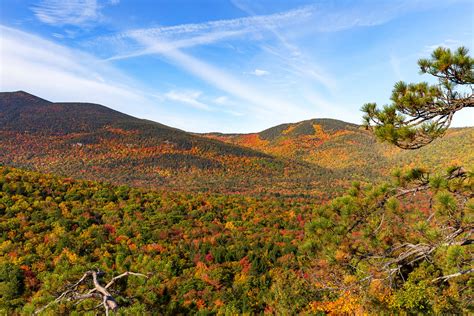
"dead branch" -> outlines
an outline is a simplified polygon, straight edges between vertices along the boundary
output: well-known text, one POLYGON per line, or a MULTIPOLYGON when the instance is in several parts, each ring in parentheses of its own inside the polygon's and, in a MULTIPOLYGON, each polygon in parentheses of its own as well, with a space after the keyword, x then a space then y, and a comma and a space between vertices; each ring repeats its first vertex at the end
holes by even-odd
POLYGON ((113 278, 112 279, 105 287, 105 289, 107 289, 112 286, 115 281, 126 276, 131 275, 143 277, 147 278, 147 276, 143 274, 139 273, 132 272, 126 271, 128 272, 124 272, 124 273, 113 278))
POLYGON ((474 268, 473 268, 465 270, 461 271, 460 271, 456 273, 440 277, 433 279, 432 282, 444 281, 442 282, 444 282, 452 278, 457 277, 462 275, 467 274, 474 272, 474 268))
POLYGON ((105 314, 108 315, 110 310, 115 311, 120 307, 108 289, 118 280, 122 278, 130 275, 148 278, 148 276, 140 273, 132 272, 127 271, 111 279, 105 287, 100 284, 99 277, 104 274, 104 272, 91 270, 84 273, 84 275, 74 284, 67 286, 67 289, 54 300, 43 307, 35 311, 35 315, 39 314, 51 306, 62 301, 77 301, 76 305, 87 299, 97 299, 102 301, 96 308, 103 306, 105 310, 105 314), (92 280, 94 287, 85 291, 79 289, 79 287, 87 278, 92 278, 92 280))

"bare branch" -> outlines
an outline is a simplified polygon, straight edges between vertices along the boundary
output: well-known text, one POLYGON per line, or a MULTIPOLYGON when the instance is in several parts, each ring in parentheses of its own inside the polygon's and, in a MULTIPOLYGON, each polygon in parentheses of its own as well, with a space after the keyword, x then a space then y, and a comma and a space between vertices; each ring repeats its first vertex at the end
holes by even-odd
POLYGON ((112 286, 115 281, 122 278, 127 276, 130 275, 138 276, 146 278, 148 278, 148 276, 140 273, 132 272, 127 271, 127 272, 124 273, 113 278, 112 279, 105 287, 105 289, 107 289, 111 286, 112 286))
POLYGON ((433 279, 432 282, 444 281, 442 282, 444 282, 452 278, 460 276, 466 274, 472 273, 474 272, 474 268, 472 268, 470 269, 464 270, 456 273, 440 277, 433 279))
POLYGON ((104 288, 100 283, 98 277, 104 272, 91 270, 84 273, 84 275, 74 284, 67 286, 67 290, 60 294, 56 299, 45 306, 35 311, 35 316, 53 305, 61 302, 62 301, 76 301, 79 303, 87 299, 99 299, 102 301, 95 309, 101 306, 104 307, 106 315, 108 315, 110 311, 115 311, 120 307, 108 289, 113 285, 115 281, 122 278, 130 275, 148 278, 146 275, 139 273, 127 271, 111 279, 104 288), (88 277, 92 277, 94 287, 85 292, 79 292, 78 288, 88 277))

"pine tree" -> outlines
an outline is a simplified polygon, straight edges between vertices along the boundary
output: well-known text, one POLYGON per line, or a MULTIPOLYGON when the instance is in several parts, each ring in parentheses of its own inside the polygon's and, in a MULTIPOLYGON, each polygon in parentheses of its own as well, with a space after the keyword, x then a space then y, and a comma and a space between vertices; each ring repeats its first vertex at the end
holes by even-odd
POLYGON ((386 105, 381 109, 377 107, 377 103, 367 103, 361 109, 365 114, 363 118, 365 127, 373 129, 380 140, 389 142, 405 149, 417 149, 426 145, 444 134, 450 125, 454 114, 461 109, 474 106, 474 59, 468 55, 469 51, 464 47, 460 47, 454 52, 447 48, 439 47, 433 51, 430 59, 420 59, 418 63, 421 74, 429 74, 437 78, 438 83, 434 85, 424 82, 407 84, 401 81, 395 84, 391 98, 392 104, 386 105))
MULTIPOLYGON (((472 287, 474 268, 472 264, 474 193, 473 172, 458 166, 448 168, 446 175, 434 175, 419 167, 403 172, 399 170, 394 172, 395 181, 375 186, 355 183, 348 193, 316 209, 314 219, 305 226, 306 239, 301 249, 315 255, 315 268, 330 266, 331 274, 320 277, 319 284, 320 290, 330 293, 325 301, 315 307, 325 307, 325 312, 341 312, 341 306, 337 304, 340 300, 347 300, 348 293, 356 294, 356 301, 361 307, 382 314, 398 313, 459 314, 472 312, 472 287)), ((421 72, 430 74, 438 79, 438 85, 430 85, 426 82, 409 84, 402 82, 396 83, 391 97, 392 103, 379 110, 374 102, 363 106, 365 125, 373 130, 378 138, 406 149, 415 149, 425 146, 444 134, 451 123, 454 113, 466 107, 474 107, 474 59, 469 56, 466 48, 460 47, 453 53, 450 49, 440 47, 433 52, 431 58, 418 60, 421 72)))

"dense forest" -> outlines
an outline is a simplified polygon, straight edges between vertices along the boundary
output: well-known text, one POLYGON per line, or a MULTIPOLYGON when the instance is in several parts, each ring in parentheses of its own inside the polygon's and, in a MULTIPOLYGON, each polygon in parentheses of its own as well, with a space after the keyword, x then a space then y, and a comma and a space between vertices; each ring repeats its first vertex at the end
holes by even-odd
MULTIPOLYGON (((88 270, 100 270, 109 278, 127 271, 141 272, 148 278, 131 276, 116 283, 115 293, 121 314, 189 314, 284 313, 362 312, 391 313, 398 311, 432 313, 463 313, 472 309, 472 280, 467 277, 441 278, 469 268, 470 256, 463 242, 468 236, 474 208, 472 174, 460 168, 451 168, 446 176, 428 176, 421 169, 397 173, 393 182, 375 187, 364 187, 357 183, 343 196, 321 206, 321 201, 301 198, 257 198, 243 195, 189 194, 154 191, 58 177, 5 167, 0 169, 0 215, 1 219, 0 260, 1 309, 6 313, 30 314, 51 302, 88 270), (396 274, 391 269, 401 257, 405 262, 396 274), (418 253, 409 253, 415 245, 427 245, 418 253), (416 197, 411 193, 420 185, 424 186, 416 197), (445 230, 452 225, 461 231, 445 230), (409 260, 416 260, 416 265, 408 265, 409 260)), ((50 306, 43 313, 67 313, 73 311, 95 314, 94 308, 98 302, 90 299, 79 302, 64 300, 50 306)), ((85 291, 87 283, 78 288, 85 291)))

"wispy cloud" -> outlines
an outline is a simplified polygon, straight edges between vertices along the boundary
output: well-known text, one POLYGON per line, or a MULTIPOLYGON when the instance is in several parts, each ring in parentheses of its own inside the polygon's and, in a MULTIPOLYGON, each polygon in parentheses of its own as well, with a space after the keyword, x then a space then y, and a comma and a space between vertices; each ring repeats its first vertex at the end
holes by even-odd
POLYGON ((152 104, 144 96, 147 92, 139 88, 139 84, 108 64, 80 51, 70 49, 33 35, 11 28, 0 25, 0 54, 1 58, 0 87, 1 91, 25 90, 32 93, 54 101, 78 101, 99 103, 113 107, 118 110, 140 116, 145 116, 146 113, 153 113, 152 104))
POLYGON ((127 37, 140 35, 144 34, 149 37, 168 38, 175 38, 178 36, 193 36, 214 33, 221 33, 223 29, 228 32, 248 32, 259 31, 269 25, 274 27, 300 23, 297 19, 303 19, 311 17, 312 7, 307 6, 283 12, 267 15, 253 16, 233 19, 210 21, 201 23, 185 24, 178 25, 139 29, 119 34, 119 36, 127 37))
MULTIPOLYGON (((245 116, 243 115, 245 114, 240 111, 234 110, 235 109, 243 108, 242 107, 239 103, 234 100, 231 99, 227 96, 220 96, 218 97, 213 99, 212 102, 217 105, 220 106, 220 111, 229 114, 233 116, 245 116)), ((250 112, 246 110, 247 114, 250 112)))
POLYGON ((303 110, 287 101, 270 96, 263 93, 249 85, 244 83, 225 71, 202 60, 185 53, 178 49, 173 47, 173 45, 155 38, 140 33, 134 35, 135 40, 147 47, 153 47, 156 53, 161 55, 177 66, 219 89, 249 103, 257 108, 257 110, 265 112, 282 113, 287 113, 291 108, 291 112, 296 115, 301 115, 303 110))
MULTIPOLYGON (((320 66, 314 65, 316 64, 306 57, 298 46, 290 42, 280 29, 274 25, 265 23, 264 28, 272 33, 283 49, 283 53, 278 49, 268 46, 262 46, 264 50, 280 59, 293 72, 300 76, 315 80, 327 88, 333 89, 335 86, 335 82, 328 73, 322 70, 320 66)), ((248 3, 240 0, 232 0, 231 2, 238 8, 251 16, 258 16, 250 7, 248 3)), ((314 5, 305 7, 308 13, 314 18, 314 15, 317 14, 317 6, 314 5)))
MULTIPOLYGON (((131 30, 110 36, 99 38, 96 43, 108 43, 118 48, 117 54, 107 59, 109 61, 124 59, 153 54, 162 56, 166 60, 220 90, 231 95, 251 107, 253 112, 263 117, 268 116, 268 113, 290 114, 296 117, 304 117, 307 111, 283 98, 268 94, 242 81, 238 77, 219 67, 185 52, 184 49, 198 45, 209 44, 228 39, 241 37, 245 35, 246 40, 259 40, 257 35, 254 39, 249 34, 269 33, 269 27, 276 28, 283 28, 290 25, 301 23, 306 19, 310 18, 314 9, 311 5, 283 12, 274 14, 253 16, 235 19, 211 21, 197 24, 187 24, 131 30), (127 47, 133 48, 127 51, 127 47)), ((251 72, 254 76, 262 76, 269 75, 269 71, 258 68, 251 72)), ((316 74, 313 78, 324 82, 330 81, 325 76, 316 74)))
POLYGON ((443 47, 448 48, 452 50, 457 48, 458 47, 463 45, 463 43, 461 41, 452 39, 448 39, 438 44, 430 45, 426 46, 424 51, 423 52, 424 56, 425 55, 428 53, 430 53, 435 49, 439 47, 443 47))
POLYGON ((253 75, 260 77, 261 76, 265 76, 270 74, 270 72, 266 70, 258 69, 258 68, 250 72, 247 73, 253 75))
POLYGON ((181 91, 171 90, 165 94, 165 96, 168 100, 180 102, 198 109, 209 111, 212 109, 207 105, 200 101, 199 102, 199 98, 202 94, 202 91, 181 91))
POLYGON ((98 48, 108 44, 108 50, 113 52, 106 60, 118 60, 156 54, 172 53, 176 50, 180 51, 189 48, 202 45, 208 45, 223 41, 238 40, 249 42, 261 42, 260 47, 264 52, 272 55, 285 65, 286 71, 300 77, 314 81, 333 92, 337 85, 335 79, 318 63, 304 53, 300 47, 290 40, 288 34, 294 34, 294 29, 298 32, 335 32, 356 27, 371 26, 382 24, 402 14, 415 10, 419 10, 430 3, 426 1, 415 2, 403 1, 395 4, 385 3, 367 8, 367 6, 354 6, 333 8, 320 3, 305 6, 278 13, 256 15, 247 4, 241 1, 233 0, 234 4, 250 16, 247 17, 198 23, 135 29, 108 36, 98 38, 95 42, 98 48), (146 45, 136 39, 146 39, 146 45))
POLYGON ((174 25, 130 30, 109 36, 100 37, 95 42, 99 46, 109 43, 111 49, 118 46, 119 50, 110 60, 116 60, 154 54, 159 50, 165 49, 157 46, 138 47, 129 41, 132 39, 145 37, 151 40, 163 41, 167 42, 167 49, 182 49, 202 45, 207 45, 222 41, 244 37, 248 40, 255 40, 262 39, 261 32, 268 32, 268 26, 279 27, 286 27, 301 23, 309 18, 312 13, 312 6, 308 6, 291 10, 284 12, 267 15, 254 16, 232 19, 211 21, 199 23, 174 25), (124 47, 131 47, 132 49, 127 51, 124 47))
POLYGON ((101 17, 100 12, 100 7, 96 0, 42 0, 39 4, 32 7, 31 9, 39 20, 44 23, 56 26, 70 25, 81 26, 97 20, 101 17))
POLYGON ((226 103, 230 100, 229 99, 227 96, 220 96, 214 99, 214 103, 215 103, 223 105, 228 104, 226 103))

